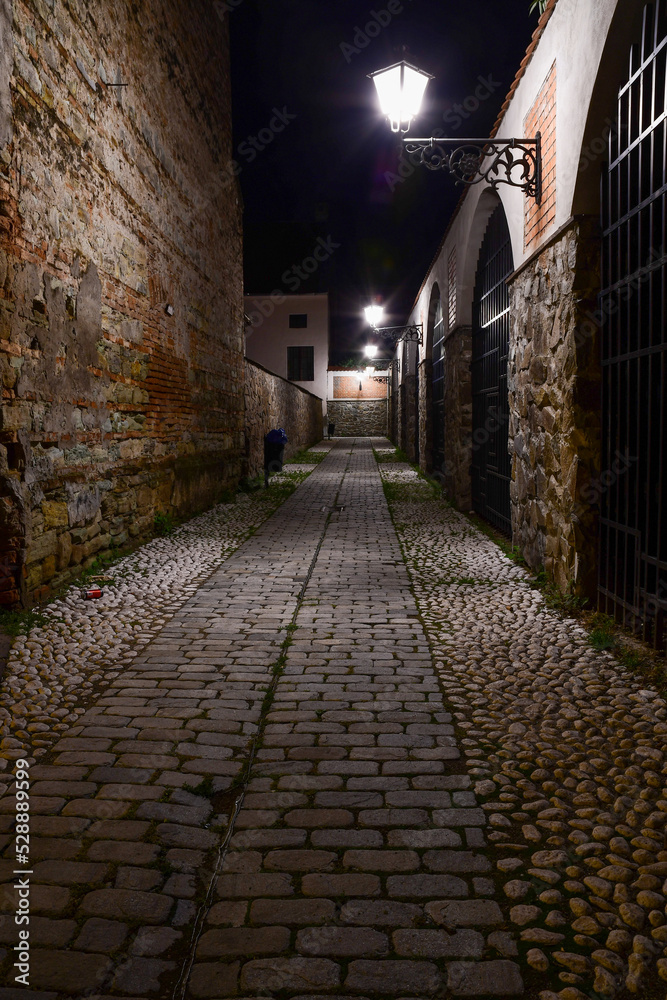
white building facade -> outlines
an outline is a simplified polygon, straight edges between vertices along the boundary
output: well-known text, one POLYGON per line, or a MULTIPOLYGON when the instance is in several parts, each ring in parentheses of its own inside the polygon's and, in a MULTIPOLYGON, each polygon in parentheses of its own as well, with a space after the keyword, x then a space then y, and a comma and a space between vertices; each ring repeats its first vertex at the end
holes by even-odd
POLYGON ((328 357, 329 353, 329 298, 327 293, 285 295, 274 293, 267 296, 245 295, 245 310, 248 321, 246 327, 246 357, 321 398, 323 402, 323 415, 326 411, 328 357))

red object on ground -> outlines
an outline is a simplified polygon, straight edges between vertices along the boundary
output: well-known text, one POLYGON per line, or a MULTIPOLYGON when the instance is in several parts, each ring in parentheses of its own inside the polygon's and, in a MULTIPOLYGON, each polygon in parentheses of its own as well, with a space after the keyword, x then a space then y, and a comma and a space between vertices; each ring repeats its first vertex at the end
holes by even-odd
POLYGON ((82 596, 84 600, 90 600, 100 598, 104 595, 102 589, 96 586, 90 588, 81 592, 82 596))

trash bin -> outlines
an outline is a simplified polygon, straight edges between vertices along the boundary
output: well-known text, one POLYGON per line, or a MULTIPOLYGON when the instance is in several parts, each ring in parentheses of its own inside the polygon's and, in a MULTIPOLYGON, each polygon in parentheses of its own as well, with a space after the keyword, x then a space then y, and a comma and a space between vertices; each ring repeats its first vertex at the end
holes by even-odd
POLYGON ((270 473, 281 472, 283 467, 285 445, 288 439, 283 428, 278 428, 270 431, 264 438, 264 469, 265 487, 268 487, 270 473))
POLYGON ((329 423, 328 426, 328 438, 332 438, 334 436, 335 430, 335 423, 329 423))

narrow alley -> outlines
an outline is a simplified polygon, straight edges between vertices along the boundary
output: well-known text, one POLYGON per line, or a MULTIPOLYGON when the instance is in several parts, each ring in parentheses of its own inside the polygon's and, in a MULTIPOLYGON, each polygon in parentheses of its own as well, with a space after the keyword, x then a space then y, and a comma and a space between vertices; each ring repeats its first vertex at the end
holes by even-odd
MULTIPOLYGON (((90 663, 52 659, 60 680, 59 740, 49 745, 36 708, 18 707, 25 728, 2 744, 7 758, 22 761, 28 736, 37 752, 30 760, 30 986, 16 984, 15 789, 8 780, 1 803, 3 998, 245 998, 511 996, 570 999, 631 994, 662 998, 667 937, 664 767, 665 702, 605 653, 595 652, 581 627, 547 610, 528 576, 405 464, 381 460, 394 455, 387 440, 349 439, 320 445, 328 454, 274 513, 254 521, 241 501, 237 539, 219 511, 140 550, 139 564, 173 544, 181 573, 152 625, 138 623, 135 642, 124 642, 113 615, 142 614, 120 562, 104 597, 59 619, 67 602, 54 602, 52 631, 73 629, 76 616, 101 617, 107 609, 106 646, 90 663), (207 517, 209 561, 218 535, 218 564, 212 569, 200 550, 207 517), (105 665, 113 676, 107 688, 89 679, 103 676, 105 665), (78 678, 74 701, 67 670, 78 678)), ((42 655, 41 642, 17 641, 2 690, 3 705, 11 707, 12 677, 42 655)))

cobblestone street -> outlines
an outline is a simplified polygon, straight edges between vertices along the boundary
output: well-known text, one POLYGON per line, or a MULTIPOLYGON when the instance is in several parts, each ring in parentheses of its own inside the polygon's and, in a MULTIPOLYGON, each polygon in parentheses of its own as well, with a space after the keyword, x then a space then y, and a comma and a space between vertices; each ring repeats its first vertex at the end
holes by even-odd
POLYGON ((264 496, 219 507, 117 564, 103 599, 85 606, 75 590, 52 606, 52 623, 15 642, 1 690, 6 781, 0 803, 1 1000, 260 998, 285 1000, 526 996, 530 1000, 639 997, 664 1000, 667 990, 665 733, 665 701, 606 653, 593 650, 582 627, 549 611, 527 574, 405 464, 375 461, 394 452, 385 439, 336 439, 328 452, 296 489, 276 510, 264 496), (15 985, 16 912, 13 763, 26 755, 31 762, 30 986, 15 985))

